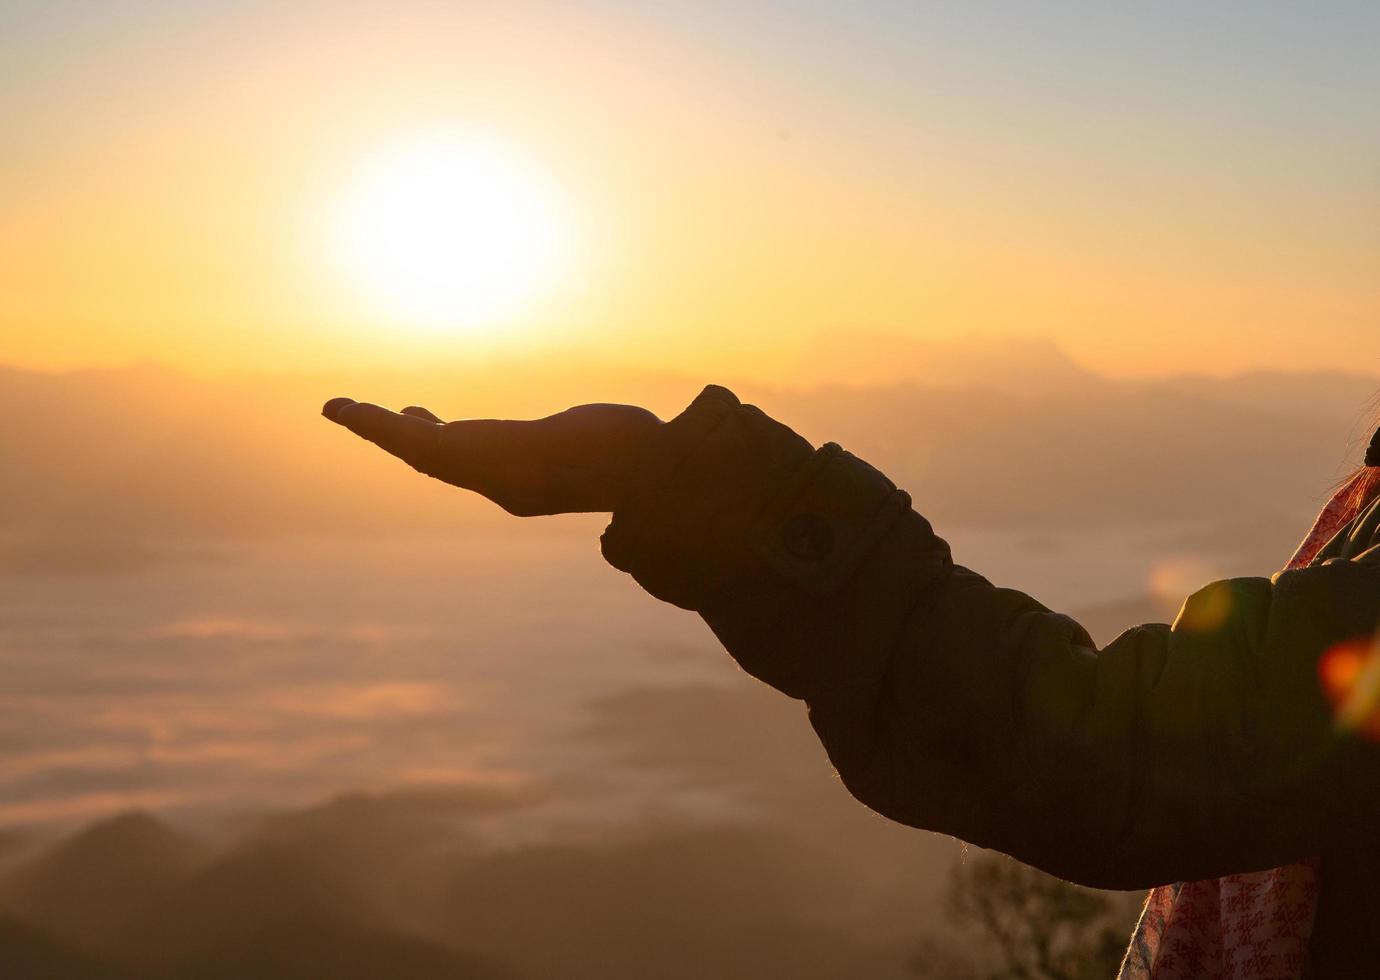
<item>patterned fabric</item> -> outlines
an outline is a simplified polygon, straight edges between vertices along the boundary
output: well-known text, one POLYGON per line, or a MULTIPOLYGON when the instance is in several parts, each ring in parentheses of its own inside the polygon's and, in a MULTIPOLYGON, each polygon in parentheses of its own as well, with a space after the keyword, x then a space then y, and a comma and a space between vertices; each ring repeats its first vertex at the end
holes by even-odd
MULTIPOLYGON (((1157 887, 1149 893, 1117 980, 1304 980, 1308 973, 1307 955, 1319 888, 1318 860, 1312 859, 1270 870, 1157 887)), ((1360 474, 1331 497, 1285 568, 1308 566, 1328 541, 1356 515, 1365 502, 1356 500, 1356 489, 1366 474, 1360 474)))

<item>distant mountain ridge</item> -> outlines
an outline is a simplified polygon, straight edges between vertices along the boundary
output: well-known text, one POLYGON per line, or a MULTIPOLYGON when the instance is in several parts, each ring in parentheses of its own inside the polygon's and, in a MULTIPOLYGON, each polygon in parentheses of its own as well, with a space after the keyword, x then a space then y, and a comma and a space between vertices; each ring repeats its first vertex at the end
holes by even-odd
MULTIPOLYGON (((217 978, 371 980, 382 975, 405 980, 508 980, 513 974, 494 961, 387 928, 380 910, 354 907, 337 889, 349 881, 362 888, 369 875, 350 851, 332 853, 329 840, 311 836, 267 852, 253 848, 218 851, 144 812, 129 812, 93 824, 0 878, 0 960, 5 980, 211 980, 217 978)), ((376 821, 359 824, 358 814, 341 825, 353 829, 359 843, 376 821)), ((406 853, 404 845, 389 854, 406 853)))
MULTIPOLYGON (((685 405, 701 381, 617 369, 515 362, 465 366, 409 376, 381 371, 377 377, 261 375, 207 380, 149 366, 53 375, 0 367, 0 452, 12 476, 0 488, 0 569, 96 570, 189 556, 169 541, 292 532, 414 531, 500 521, 494 508, 416 478, 360 447, 316 416, 323 398, 343 392, 393 405, 420 400, 446 416, 543 414, 583 400, 634 400, 669 416, 685 405)), ((1159 381, 1116 381, 1090 374, 1049 343, 910 346, 896 356, 917 380, 785 390, 744 383, 735 390, 817 442, 835 440, 868 459, 909 489, 929 516, 972 525, 1034 524, 1066 527, 1113 522, 1132 512, 1145 520, 1172 521, 1209 515, 1224 502, 1261 513, 1303 513, 1359 455, 1358 435, 1380 378, 1338 374, 1252 374, 1224 380, 1187 376, 1159 381)))
MULTIPOLYGON (((52 908, 33 906, 14 882, 27 872, 0 875, 0 886, 10 897, 0 908, 0 962, 5 980, 511 980, 544 977, 578 980, 655 976, 676 980, 713 976, 739 980, 766 975, 771 966, 803 980, 849 975, 876 951, 877 916, 833 908, 847 878, 840 856, 824 856, 788 823, 741 822, 709 825, 658 821, 592 836, 573 834, 495 851, 453 846, 457 818, 488 815, 498 798, 428 797, 405 793, 350 797, 271 817, 258 829, 209 849, 169 878, 161 894, 121 891, 91 874, 128 863, 119 850, 129 843, 156 863, 185 836, 155 816, 124 814, 90 826, 36 858, 51 893, 74 895, 94 885, 85 922, 124 924, 115 932, 51 919, 52 908), (450 823, 433 822, 444 810, 450 823)), ((919 867, 944 866, 953 849, 936 839, 915 841, 908 853, 919 867)), ((904 976, 905 949, 888 949, 889 969, 867 974, 897 980, 904 976)), ((852 846, 877 846, 912 833, 896 825, 852 846)), ((849 816, 871 823, 849 804, 849 816)))
POLYGON ((131 812, 97 823, 31 861, 13 870, 0 884, 0 896, 10 908, 22 909, 27 921, 64 940, 109 941, 129 928, 141 909, 164 898, 179 880, 194 869, 209 853, 206 847, 145 813, 131 812))

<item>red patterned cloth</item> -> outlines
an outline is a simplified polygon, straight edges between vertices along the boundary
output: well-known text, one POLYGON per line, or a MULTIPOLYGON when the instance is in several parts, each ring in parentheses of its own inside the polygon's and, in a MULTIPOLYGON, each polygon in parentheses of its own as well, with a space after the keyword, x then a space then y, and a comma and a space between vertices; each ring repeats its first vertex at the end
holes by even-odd
MULTIPOLYGON (((1319 883, 1318 860, 1312 859, 1270 870, 1156 887, 1150 892, 1117 980, 1303 980, 1308 970, 1308 946, 1315 914, 1319 883)), ((1357 514, 1366 501, 1356 500, 1359 482, 1368 478, 1362 473, 1333 495, 1285 568, 1310 565, 1325 544, 1357 514)))

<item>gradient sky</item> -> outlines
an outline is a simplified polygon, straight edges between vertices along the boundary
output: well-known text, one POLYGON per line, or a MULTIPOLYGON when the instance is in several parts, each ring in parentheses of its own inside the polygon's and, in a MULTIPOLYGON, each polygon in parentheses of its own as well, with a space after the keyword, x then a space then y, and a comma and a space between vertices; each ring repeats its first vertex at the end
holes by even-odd
POLYGON ((1380 360, 1380 57, 1380 6, 1373 3, 497 3, 8 2, 0 13, 0 362, 53 368, 152 360, 200 371, 419 363, 499 351, 581 350, 630 365, 790 380, 819 338, 859 328, 921 338, 1051 336, 1082 362, 1115 375, 1338 366, 1371 372, 1380 360), (573 237, 571 273, 502 321, 438 330, 366 304, 330 255, 329 230, 362 160, 438 131, 459 132, 498 147, 556 187, 573 237))

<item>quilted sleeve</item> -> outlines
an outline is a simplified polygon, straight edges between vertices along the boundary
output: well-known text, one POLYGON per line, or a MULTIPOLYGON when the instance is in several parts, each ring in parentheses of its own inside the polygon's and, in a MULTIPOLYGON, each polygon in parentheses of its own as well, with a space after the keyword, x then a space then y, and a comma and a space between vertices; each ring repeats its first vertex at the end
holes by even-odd
POLYGON ((1320 660, 1338 645, 1372 637, 1380 615, 1380 563, 1341 561, 1276 577, 1215 582, 1188 599, 1175 624, 1137 626, 1100 651, 1077 622, 953 562, 947 545, 885 475, 833 444, 816 447, 723 388, 710 386, 656 437, 602 540, 605 557, 659 598, 698 612, 745 670, 808 705, 812 724, 846 787, 866 805, 899 822, 960 837, 1087 885, 1128 888, 1270 867, 1322 851, 1330 838, 1375 813, 1380 800, 1380 757, 1373 743, 1337 726, 1319 682, 1320 660))

